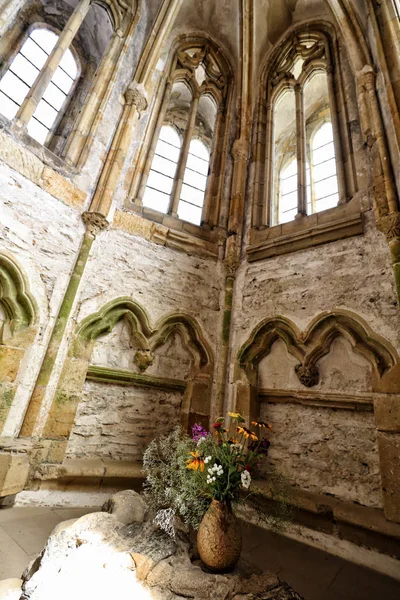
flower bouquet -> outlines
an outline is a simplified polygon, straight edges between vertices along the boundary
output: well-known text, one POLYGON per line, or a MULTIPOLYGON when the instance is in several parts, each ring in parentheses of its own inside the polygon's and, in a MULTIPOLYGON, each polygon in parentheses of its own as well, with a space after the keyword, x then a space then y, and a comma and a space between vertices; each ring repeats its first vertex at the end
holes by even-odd
MULTIPOLYGON (((154 522, 174 538, 175 534, 174 521, 179 516, 185 524, 199 530, 198 543, 200 555, 202 546, 227 549, 231 545, 228 539, 221 535, 221 530, 231 531, 231 539, 239 537, 232 509, 232 502, 246 501, 252 493, 252 478, 263 459, 267 456, 270 443, 265 434, 271 429, 271 425, 262 421, 250 423, 254 429, 248 429, 245 425, 245 419, 238 413, 228 413, 229 417, 228 421, 221 417, 216 419, 211 432, 207 431, 200 424, 193 425, 191 438, 179 428, 173 430, 170 434, 152 442, 144 454, 143 469, 146 476, 145 495, 150 506, 156 514, 154 522), (211 530, 221 537, 220 542, 207 539, 211 530), (229 522, 235 525, 229 528, 229 522)), ((228 561, 230 566, 240 557, 241 539, 236 544, 236 549, 228 561)), ((210 568, 217 571, 226 570, 226 566, 216 566, 202 556, 203 562, 210 568)))

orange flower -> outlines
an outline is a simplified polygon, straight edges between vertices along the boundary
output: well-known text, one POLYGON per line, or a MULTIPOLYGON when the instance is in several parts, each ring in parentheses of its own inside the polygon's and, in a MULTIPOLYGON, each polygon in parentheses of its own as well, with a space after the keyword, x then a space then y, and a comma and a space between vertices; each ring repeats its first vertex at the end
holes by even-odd
POLYGON ((237 431, 240 435, 244 435, 246 439, 250 439, 249 438, 254 441, 258 441, 258 438, 255 433, 245 427, 239 426, 238 428, 237 426, 237 431))
POLYGON ((203 473, 205 467, 204 462, 200 455, 198 451, 194 452, 190 452, 191 458, 186 461, 187 465, 186 469, 195 470, 199 470, 203 473))
POLYGON ((255 421, 251 423, 252 425, 267 429, 272 430, 272 425, 267 423, 263 421, 255 421))

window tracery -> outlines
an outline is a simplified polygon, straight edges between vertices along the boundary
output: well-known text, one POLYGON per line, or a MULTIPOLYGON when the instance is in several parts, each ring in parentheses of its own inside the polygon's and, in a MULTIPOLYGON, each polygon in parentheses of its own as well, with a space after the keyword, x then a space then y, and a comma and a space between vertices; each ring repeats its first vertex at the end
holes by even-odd
MULTIPOLYGON (((2 114, 11 120, 16 116, 30 89, 40 74, 48 58, 57 42, 59 36, 48 29, 38 27, 32 31, 0 81, 0 110, 2 114)), ((70 92, 79 74, 78 65, 70 49, 67 49, 52 77, 27 126, 29 134, 40 143, 44 144, 59 114, 65 110, 70 92)))
POLYGON ((86 160, 96 129, 99 124, 98 111, 106 99, 121 53, 126 51, 126 38, 133 34, 133 27, 137 13, 137 0, 78 0, 72 12, 61 6, 56 18, 45 2, 34 12, 27 7, 11 27, 2 47, 2 70, 0 74, 0 113, 15 124, 14 130, 27 131, 31 137, 74 166, 82 166, 86 160), (66 25, 57 32, 60 21, 66 25))
POLYGON ((218 225, 221 188, 220 175, 223 169, 222 150, 226 125, 225 116, 226 104, 229 98, 230 70, 211 44, 202 42, 188 43, 176 52, 166 84, 160 108, 157 115, 153 115, 154 122, 142 168, 140 168, 141 158, 137 158, 137 168, 130 194, 137 211, 141 211, 140 207, 149 208, 184 221, 197 225, 207 224, 212 228, 218 225), (158 181, 162 175, 167 177, 156 191, 164 194, 155 201, 154 184, 157 167, 160 163, 160 148, 165 141, 163 137, 166 131, 173 129, 180 138, 180 146, 176 141, 168 157, 161 157, 169 159, 168 172, 158 172, 158 181))
POLYGON ((297 37, 286 48, 274 68, 270 82, 270 94, 273 110, 271 126, 269 134, 273 139, 271 168, 274 172, 271 178, 272 184, 268 194, 274 209, 267 224, 275 225, 287 222, 297 217, 312 214, 337 205, 341 196, 345 197, 343 175, 340 182, 341 188, 339 192, 338 170, 342 171, 340 159, 340 140, 335 140, 332 127, 334 96, 333 86, 328 84, 332 71, 327 43, 320 35, 306 35, 297 37), (289 154, 295 154, 297 164, 291 163, 291 172, 281 171, 288 168, 282 158, 289 154), (325 136, 320 145, 318 139, 325 136))

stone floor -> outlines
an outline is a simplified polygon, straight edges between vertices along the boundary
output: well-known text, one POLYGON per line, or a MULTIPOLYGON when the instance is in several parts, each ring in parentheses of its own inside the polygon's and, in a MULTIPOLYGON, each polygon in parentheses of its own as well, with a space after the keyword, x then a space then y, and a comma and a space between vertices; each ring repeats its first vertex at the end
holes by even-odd
MULTIPOLYGON (((244 558, 258 567, 276 572, 282 580, 286 581, 307 600, 400 600, 400 583, 370 570, 362 568, 318 550, 276 534, 269 533, 252 526, 246 526, 246 534, 244 538, 244 558)), ((66 508, 60 509, 38 508, 2 508, 0 512, 0 580, 20 576, 28 562, 41 551, 49 534, 58 523, 65 520, 78 517, 91 511, 87 509, 66 508)))

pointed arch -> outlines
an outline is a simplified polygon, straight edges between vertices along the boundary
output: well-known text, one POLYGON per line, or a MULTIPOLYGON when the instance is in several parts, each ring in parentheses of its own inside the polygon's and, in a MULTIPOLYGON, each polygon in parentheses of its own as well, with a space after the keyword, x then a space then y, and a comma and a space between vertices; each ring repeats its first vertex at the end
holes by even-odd
POLYGON ((365 320, 356 314, 346 310, 338 310, 321 313, 310 323, 304 335, 304 344, 311 347, 306 356, 305 363, 315 365, 324 356, 329 353, 332 342, 341 335, 348 339, 352 346, 354 352, 366 358, 376 369, 380 377, 393 368, 400 360, 399 356, 395 348, 386 340, 374 332, 365 320))
POLYGON ((37 310, 35 301, 29 290, 29 283, 23 271, 16 261, 9 256, 0 253, 0 305, 3 309, 6 316, 11 334, 15 333, 34 324, 37 319, 37 310))
POLYGON ((263 358, 270 353, 272 346, 278 339, 282 340, 285 344, 289 353, 302 362, 304 354, 301 342, 301 333, 295 324, 288 318, 282 316, 278 316, 273 318, 268 318, 262 321, 253 331, 248 340, 241 348, 238 356, 239 362, 242 367, 249 364, 254 365, 258 365, 263 358))

